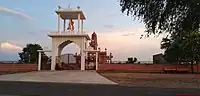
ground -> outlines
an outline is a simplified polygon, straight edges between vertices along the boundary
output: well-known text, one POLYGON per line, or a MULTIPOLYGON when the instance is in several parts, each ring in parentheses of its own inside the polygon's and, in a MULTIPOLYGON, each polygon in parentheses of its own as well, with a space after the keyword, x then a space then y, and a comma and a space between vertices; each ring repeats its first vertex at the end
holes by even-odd
POLYGON ((100 72, 98 73, 105 77, 119 84, 120 85, 138 86, 147 87, 152 87, 169 88, 200 88, 200 74, 168 74, 144 73, 120 73, 104 72, 100 72))
MULTIPOLYGON (((4 75, 0 75, 0 96, 93 96, 91 95, 100 96, 155 96, 176 96, 176 94, 200 94, 200 89, 196 88, 156 88, 152 87, 148 87, 157 82, 155 81, 160 81, 164 83, 166 87, 171 81, 175 79, 185 80, 186 77, 190 79, 200 81, 196 80, 200 77, 199 75, 188 75, 190 74, 184 75, 159 74, 133 73, 100 73, 103 77, 98 74, 94 71, 48 71, 46 72, 36 72, 20 73, 4 75), (106 77, 120 84, 113 83, 104 77, 106 77), (124 86, 124 85, 134 84, 136 86, 124 86), (141 86, 143 82, 149 85, 141 86), (168 84, 165 84, 167 80, 169 80, 168 84)), ((193 83, 197 81, 192 81, 193 83)), ((197 83, 194 83, 194 87, 195 85, 197 83)), ((192 83, 188 81, 187 81, 187 82, 192 83)), ((198 96, 200 95, 195 95, 198 96)))
POLYGON ((95 71, 90 71, 72 70, 65 70, 63 71, 43 71, 37 72, 39 71, 34 72, 18 73, 14 74, 0 75, 0 81, 17 81, 40 82, 49 82, 66 83, 84 83, 101 84, 117 84, 111 81, 106 78, 105 78, 100 75, 95 71))

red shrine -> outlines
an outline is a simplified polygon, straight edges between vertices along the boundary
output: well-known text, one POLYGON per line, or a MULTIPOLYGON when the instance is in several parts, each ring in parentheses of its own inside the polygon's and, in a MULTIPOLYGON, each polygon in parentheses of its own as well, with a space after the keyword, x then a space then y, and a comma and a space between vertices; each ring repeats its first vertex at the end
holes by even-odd
MULTIPOLYGON (((95 57, 96 53, 96 52, 92 50, 99 50, 97 51, 98 53, 98 57, 97 61, 98 59, 98 64, 102 64, 111 63, 112 61, 112 57, 113 59, 112 53, 109 53, 109 55, 107 55, 107 51, 106 47, 105 50, 101 50, 100 46, 99 48, 98 45, 97 39, 97 35, 94 31, 91 37, 91 40, 89 44, 90 49, 91 48, 91 52, 90 50, 87 52, 85 63, 86 65, 86 69, 95 69, 96 55, 95 57)), ((76 56, 75 54, 77 64, 80 64, 81 56, 80 56, 76 54, 76 56)))

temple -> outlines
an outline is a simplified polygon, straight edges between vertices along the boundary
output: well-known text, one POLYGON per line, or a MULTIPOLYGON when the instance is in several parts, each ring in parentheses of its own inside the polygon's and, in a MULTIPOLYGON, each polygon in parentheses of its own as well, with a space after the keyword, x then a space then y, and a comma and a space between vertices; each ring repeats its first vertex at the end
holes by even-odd
POLYGON ((62 69, 68 69, 87 70, 91 69, 94 70, 98 70, 99 63, 100 64, 111 63, 113 58, 112 53, 107 54, 107 49, 103 50, 99 47, 98 46, 97 34, 94 31, 91 37, 84 31, 84 20, 86 20, 86 18, 82 10, 81 11, 79 6, 76 8, 61 8, 60 6, 56 12, 58 17, 58 30, 54 32, 49 33, 48 35, 52 40, 52 49, 50 50, 39 50, 38 66, 38 70, 41 70, 41 52, 50 52, 52 53, 51 58, 51 64, 50 68, 51 70, 55 70, 59 68, 62 69), (75 61, 74 63, 66 64, 62 61, 67 58, 65 57, 61 53, 64 47, 71 43, 76 43, 80 48, 80 54, 76 54, 74 55, 75 61), (77 27, 73 26, 75 25, 74 19, 78 21, 77 27), (63 30, 61 30, 61 20, 63 20, 63 30), (68 26, 66 29, 66 23, 68 20, 68 26))
MULTIPOLYGON (((98 64, 102 64, 111 63, 112 61, 112 57, 113 59, 112 53, 109 53, 108 55, 106 47, 105 50, 101 50, 101 49, 102 48, 98 47, 97 34, 94 32, 93 31, 91 38, 90 43, 89 41, 89 46, 86 48, 88 49, 87 52, 87 58, 85 60, 86 65, 86 69, 90 70, 94 70, 96 68, 95 64, 96 60, 98 60, 98 64), (98 55, 98 59, 96 59, 96 52, 99 52, 97 53, 98 55), (98 51, 93 51, 96 50, 98 51)), ((80 62, 80 57, 82 56, 78 55, 79 56, 75 55, 76 59, 76 62, 80 62)))

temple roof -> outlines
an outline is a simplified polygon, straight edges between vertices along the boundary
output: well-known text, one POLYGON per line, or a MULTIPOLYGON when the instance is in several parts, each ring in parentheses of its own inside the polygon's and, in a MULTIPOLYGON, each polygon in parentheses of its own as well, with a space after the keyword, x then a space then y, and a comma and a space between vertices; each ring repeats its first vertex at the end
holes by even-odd
POLYGON ((60 9, 56 11, 56 13, 61 15, 59 16, 63 19, 78 19, 78 14, 80 14, 80 19, 85 20, 86 18, 83 13, 82 10, 75 8, 63 8, 65 9, 60 9))

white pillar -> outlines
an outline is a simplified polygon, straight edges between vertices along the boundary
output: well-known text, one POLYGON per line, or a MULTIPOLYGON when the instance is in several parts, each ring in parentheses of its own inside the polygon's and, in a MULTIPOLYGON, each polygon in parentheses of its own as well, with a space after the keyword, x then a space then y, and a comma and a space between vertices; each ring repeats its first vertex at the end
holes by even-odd
POLYGON ((84 48, 85 50, 84 46, 85 48, 84 38, 81 43, 81 49, 80 47, 81 53, 81 70, 85 70, 85 55, 84 48))
POLYGON ((81 33, 85 33, 83 31, 83 18, 81 21, 81 33))
POLYGON ((57 49, 55 42, 55 41, 52 40, 52 52, 51 65, 51 69, 52 71, 55 70, 56 62, 56 55, 57 51, 56 53, 57 49))
POLYGON ((78 33, 80 33, 80 12, 78 15, 78 33))
POLYGON ((60 13, 58 13, 58 32, 61 33, 60 30, 60 13))
POLYGON ((62 64, 62 59, 61 54, 62 48, 60 46, 58 49, 58 63, 60 67, 62 64))
POLYGON ((81 70, 85 70, 85 54, 82 50, 81 55, 81 70))
POLYGON ((98 70, 98 52, 96 52, 96 70, 98 70))
POLYGON ((38 62, 38 71, 42 70, 41 69, 41 52, 39 50, 38 62))
POLYGON ((66 30, 66 19, 64 19, 64 24, 63 29, 64 33, 66 30))

